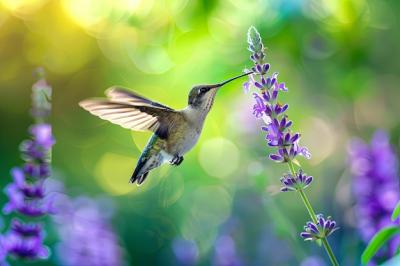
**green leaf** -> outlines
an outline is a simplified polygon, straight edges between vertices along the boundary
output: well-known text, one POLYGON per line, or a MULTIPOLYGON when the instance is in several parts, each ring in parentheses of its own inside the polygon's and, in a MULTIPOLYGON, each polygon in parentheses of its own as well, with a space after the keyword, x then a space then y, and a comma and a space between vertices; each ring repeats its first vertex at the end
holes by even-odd
POLYGON ((394 209, 391 217, 392 221, 395 221, 400 215, 400 201, 399 201, 394 209))
POLYGON ((384 244, 394 236, 400 233, 400 227, 396 226, 390 226, 384 228, 377 232, 374 236, 370 241, 368 245, 362 254, 361 259, 362 264, 365 265, 369 262, 376 253, 382 246, 384 244))

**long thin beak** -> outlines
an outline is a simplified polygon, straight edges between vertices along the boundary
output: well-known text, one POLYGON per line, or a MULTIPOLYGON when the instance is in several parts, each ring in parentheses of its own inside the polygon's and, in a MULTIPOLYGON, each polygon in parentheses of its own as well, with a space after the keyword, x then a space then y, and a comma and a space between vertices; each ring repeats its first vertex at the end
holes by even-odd
POLYGON ((210 89, 222 87, 224 85, 232 81, 242 77, 245 76, 246 76, 253 73, 253 71, 251 71, 246 73, 245 73, 235 77, 229 79, 223 82, 211 85, 208 85, 209 90, 210 89))

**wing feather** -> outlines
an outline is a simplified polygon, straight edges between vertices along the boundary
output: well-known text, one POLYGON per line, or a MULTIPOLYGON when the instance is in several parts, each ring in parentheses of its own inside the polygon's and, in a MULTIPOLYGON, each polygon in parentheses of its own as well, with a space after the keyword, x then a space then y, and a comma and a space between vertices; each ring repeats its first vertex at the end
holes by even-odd
POLYGON ((155 132, 162 132, 163 136, 159 137, 166 137, 168 130, 168 115, 177 114, 176 111, 164 105, 152 101, 134 92, 128 91, 122 88, 112 87, 105 92, 109 99, 90 99, 82 101, 78 104, 92 114, 110 122, 131 130, 142 131, 149 130, 155 132))
POLYGON ((116 102, 126 103, 137 106, 151 106, 160 108, 165 109, 174 110, 169 107, 159 103, 151 100, 143 96, 136 93, 125 88, 120 87, 116 86, 114 86, 106 90, 106 95, 111 101, 116 102))

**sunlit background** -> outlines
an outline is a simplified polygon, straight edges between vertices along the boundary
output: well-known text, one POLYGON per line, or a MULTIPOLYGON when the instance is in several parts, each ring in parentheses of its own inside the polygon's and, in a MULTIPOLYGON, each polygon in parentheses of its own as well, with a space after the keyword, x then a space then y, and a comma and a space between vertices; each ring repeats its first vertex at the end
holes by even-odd
MULTIPOLYGON (((364 246, 356 230, 346 151, 349 139, 356 136, 369 140, 377 127, 391 133, 391 142, 397 150, 400 144, 399 102, 400 40, 399 2, 374 0, 197 0, 0 0, 0 157, 1 187, 10 182, 9 169, 21 163, 18 153, 18 144, 26 137, 29 124, 30 90, 35 78, 32 73, 37 66, 45 67, 47 80, 53 88, 53 108, 52 123, 57 142, 53 151, 54 178, 63 181, 70 197, 106 198, 112 202, 113 210, 111 225, 117 237, 124 265, 301 265, 316 265, 329 265, 323 250, 300 239, 298 235, 308 216, 296 193, 279 193, 279 178, 286 168, 267 159, 268 149, 259 122, 252 115, 252 95, 243 93, 242 81, 235 81, 220 91, 198 144, 179 167, 164 166, 152 173, 141 187, 127 183, 150 133, 131 132, 90 115, 78 106, 79 101, 88 97, 102 97, 104 90, 113 85, 122 85, 174 108, 184 108, 189 90, 195 84, 219 82, 241 73, 244 67, 251 67, 245 34, 250 25, 255 25, 262 35, 273 71, 278 71, 290 91, 281 98, 290 103, 289 115, 313 155, 311 160, 303 163, 304 169, 316 178, 308 193, 317 211, 332 215, 342 228, 329 239, 342 265, 357 265, 364 246), (241 264, 229 264, 230 258, 241 264)), ((61 265, 61 259, 53 249, 60 237, 55 230, 48 230, 47 243, 52 249, 50 260, 36 265, 61 265)), ((1 204, 7 200, 2 193, 1 204)))

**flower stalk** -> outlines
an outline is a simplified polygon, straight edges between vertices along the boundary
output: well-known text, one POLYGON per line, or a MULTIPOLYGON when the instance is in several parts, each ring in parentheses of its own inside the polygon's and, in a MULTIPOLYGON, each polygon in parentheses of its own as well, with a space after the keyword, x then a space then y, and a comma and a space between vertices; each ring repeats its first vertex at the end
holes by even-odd
POLYGON ((337 229, 336 224, 330 217, 324 219, 322 215, 316 215, 314 210, 304 191, 312 183, 313 177, 305 174, 301 168, 297 172, 295 168, 294 162, 299 165, 296 158, 299 155, 309 159, 311 155, 307 148, 300 146, 300 134, 292 131, 292 122, 285 113, 288 109, 290 105, 279 102, 279 93, 289 91, 284 82, 278 82, 278 73, 276 72, 268 76, 268 72, 270 68, 270 64, 265 61, 265 50, 259 33, 254 27, 250 27, 248 34, 249 51, 252 53, 250 58, 254 65, 251 70, 253 72, 249 76, 249 80, 243 85, 245 90, 248 91, 253 88, 259 92, 252 93, 256 103, 253 107, 253 113, 255 117, 263 119, 265 125, 261 129, 266 132, 266 139, 268 146, 276 149, 276 153, 269 154, 270 159, 278 163, 286 163, 289 169, 289 173, 284 175, 280 180, 283 186, 281 189, 282 192, 294 191, 298 192, 309 214, 312 221, 307 223, 304 230, 300 235, 306 240, 322 242, 323 245, 331 261, 332 265, 339 265, 337 260, 328 242, 327 237, 337 229))

